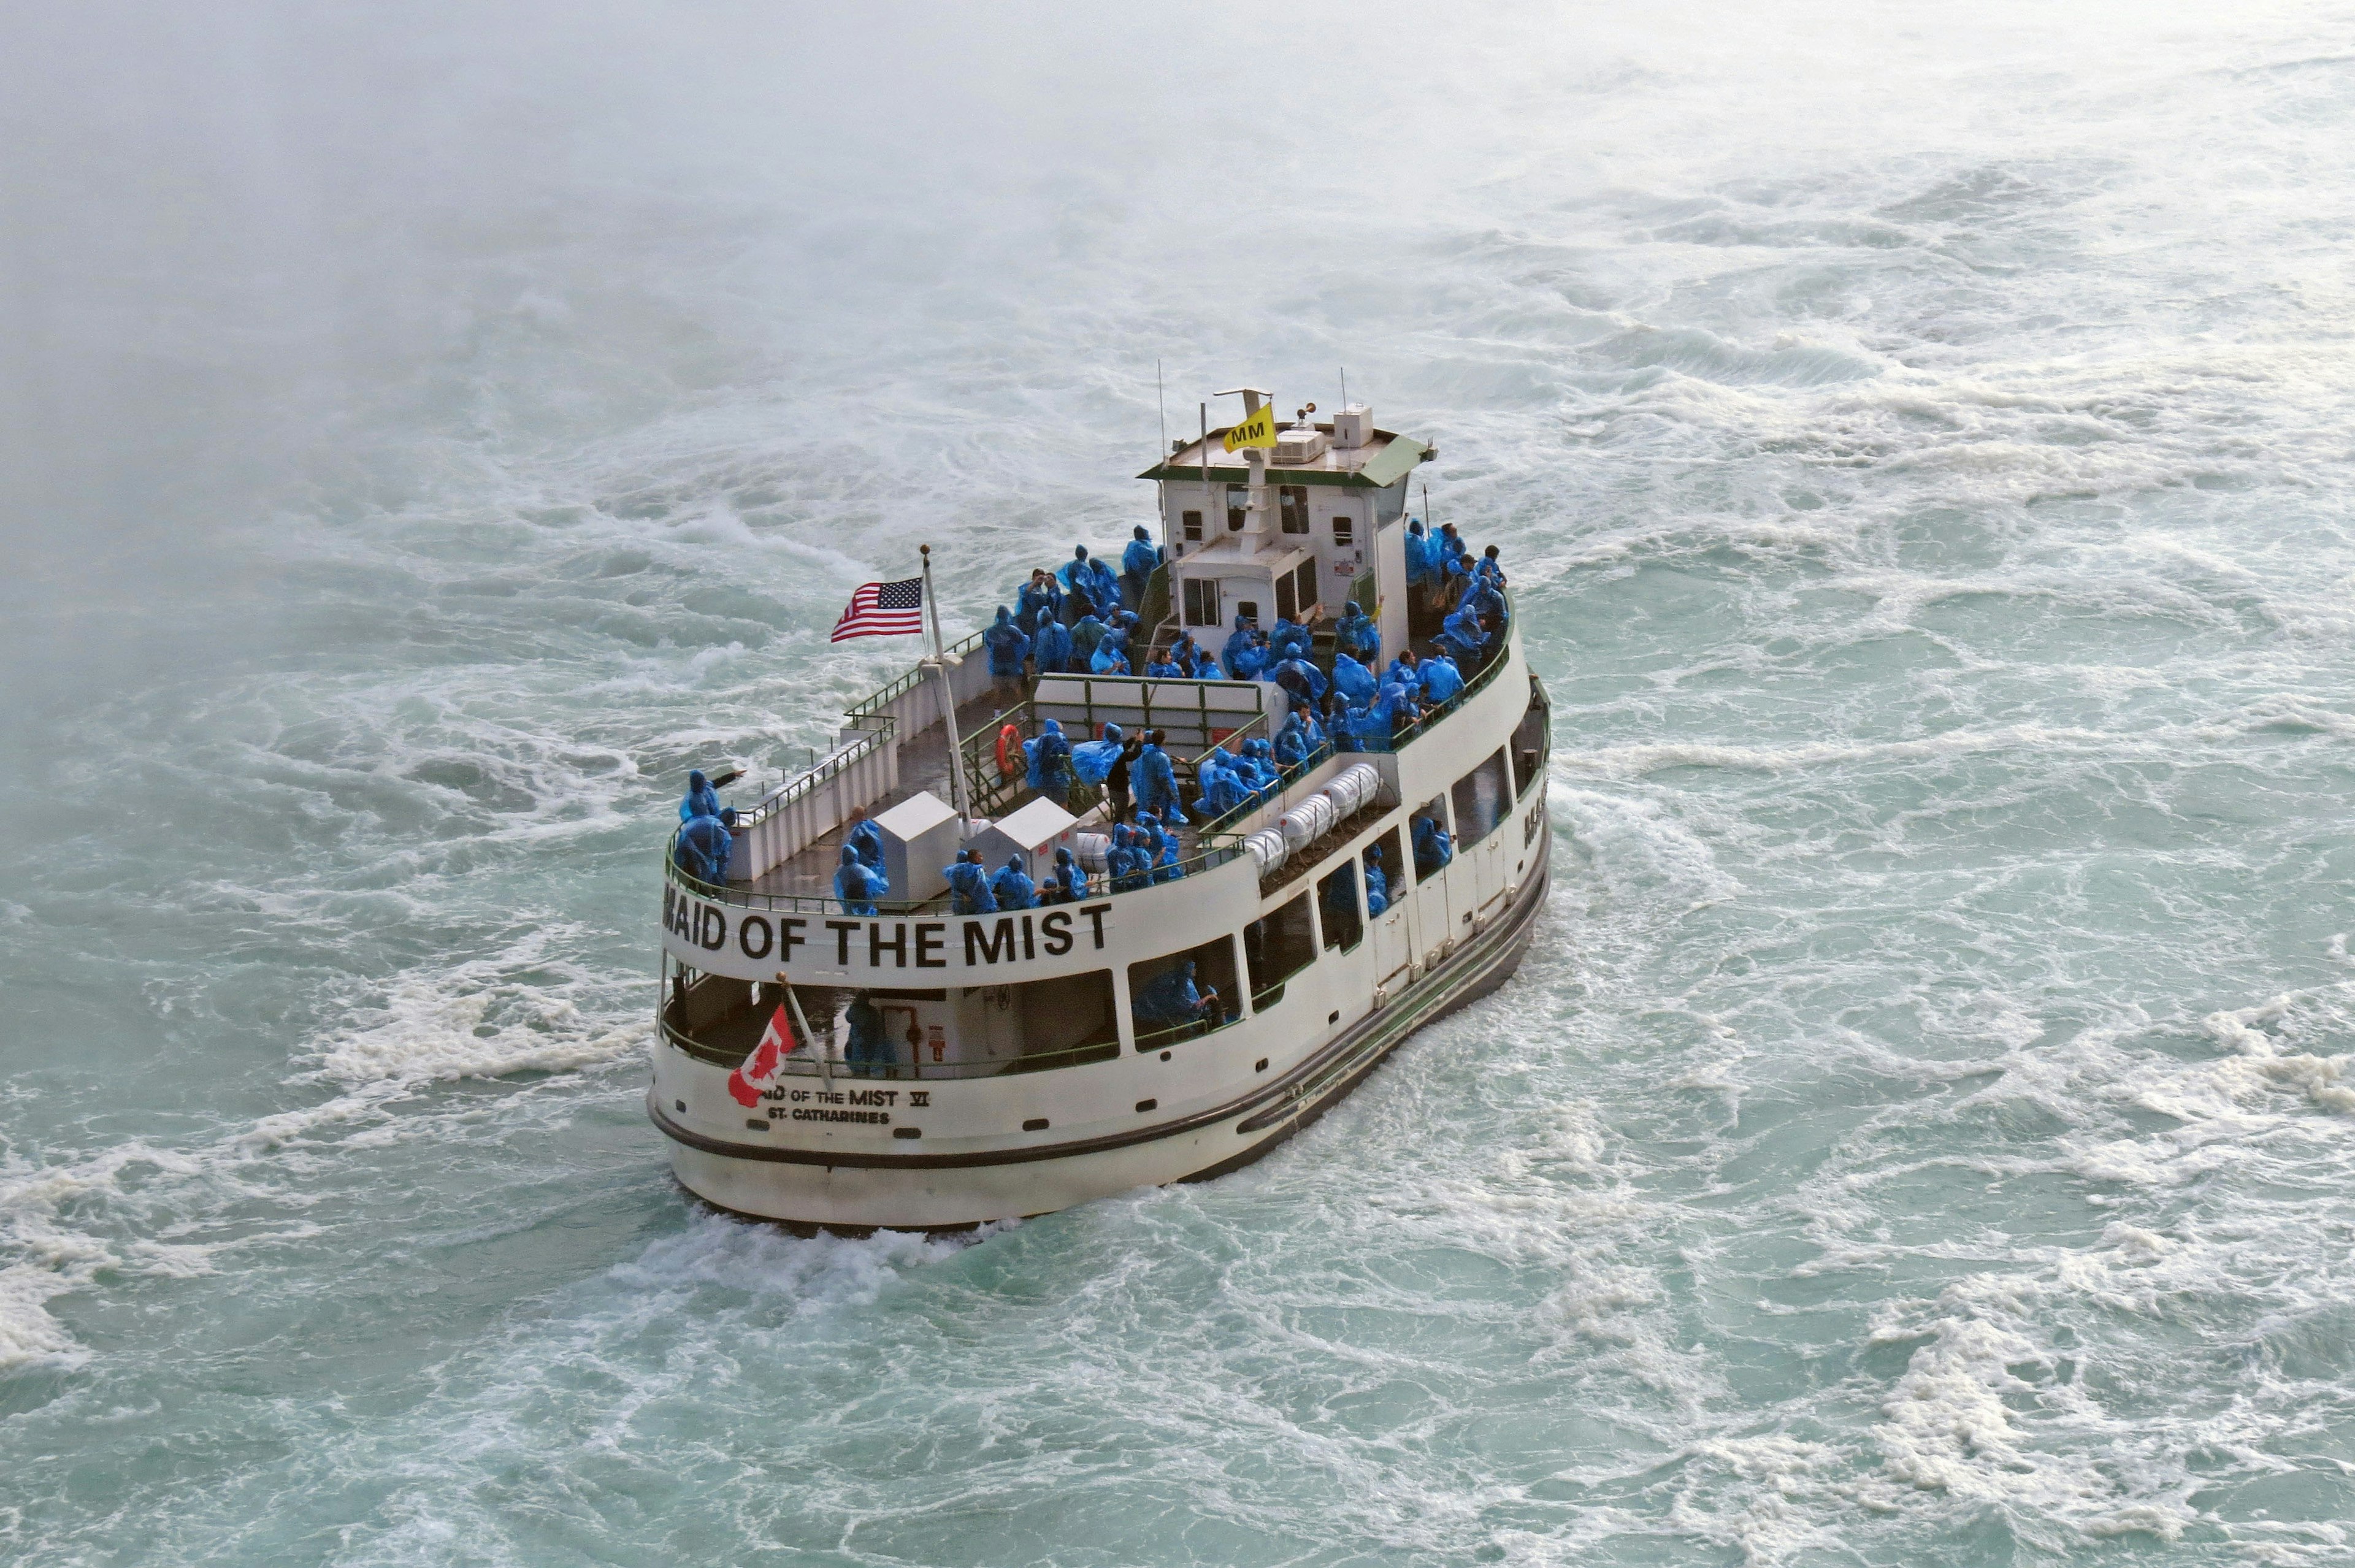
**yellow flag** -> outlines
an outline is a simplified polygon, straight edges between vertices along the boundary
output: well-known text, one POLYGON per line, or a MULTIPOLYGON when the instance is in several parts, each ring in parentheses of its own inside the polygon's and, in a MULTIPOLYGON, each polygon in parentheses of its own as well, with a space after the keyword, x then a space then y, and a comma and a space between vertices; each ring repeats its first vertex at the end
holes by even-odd
POLYGON ((1275 417, 1273 404, 1262 406, 1258 411, 1225 432, 1222 440, 1224 450, 1230 453, 1244 447, 1273 448, 1276 444, 1275 417))

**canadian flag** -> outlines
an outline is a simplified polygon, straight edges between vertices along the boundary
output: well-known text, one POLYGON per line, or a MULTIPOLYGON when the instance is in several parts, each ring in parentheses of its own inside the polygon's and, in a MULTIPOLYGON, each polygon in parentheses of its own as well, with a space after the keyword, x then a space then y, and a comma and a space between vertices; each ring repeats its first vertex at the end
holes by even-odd
POLYGON ((754 1049, 728 1079, 728 1088, 733 1099, 749 1109, 758 1105, 762 1092, 773 1084, 783 1057, 799 1048, 783 1004, 780 1003, 754 1049))

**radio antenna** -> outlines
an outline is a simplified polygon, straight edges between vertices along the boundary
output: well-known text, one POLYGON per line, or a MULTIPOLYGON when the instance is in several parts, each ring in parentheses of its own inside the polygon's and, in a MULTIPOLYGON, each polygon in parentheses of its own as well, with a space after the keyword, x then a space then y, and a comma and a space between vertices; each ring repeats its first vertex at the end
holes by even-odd
POLYGON ((1160 426, 1160 456, 1156 461, 1165 460, 1169 449, 1167 434, 1166 395, 1163 383, 1163 369, 1161 358, 1156 357, 1156 402, 1160 426))
POLYGON ((1341 409, 1346 411, 1349 406, 1347 391, 1346 366, 1342 366, 1340 369, 1341 400, 1341 409))

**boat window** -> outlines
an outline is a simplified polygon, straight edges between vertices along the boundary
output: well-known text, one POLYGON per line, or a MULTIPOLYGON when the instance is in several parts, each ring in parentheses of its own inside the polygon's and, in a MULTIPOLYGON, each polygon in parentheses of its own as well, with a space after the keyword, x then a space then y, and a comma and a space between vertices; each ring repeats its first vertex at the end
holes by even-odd
POLYGON ((1231 936, 1221 936, 1200 945, 1129 965, 1128 974, 1131 1015, 1138 1051, 1156 1051, 1211 1031, 1241 1019, 1231 936))
POLYGON ((1457 848, 1467 848, 1481 841, 1495 828, 1511 800, 1507 787, 1505 750, 1499 750, 1453 785, 1457 848))
POLYGON ((1323 928, 1323 944, 1327 949, 1353 950, 1362 938, 1363 931, 1356 859, 1352 858, 1318 882, 1318 907, 1323 928))
POLYGON ((1299 611, 1304 613, 1319 603, 1316 560, 1313 559, 1303 563, 1293 575, 1295 598, 1299 611))
POLYGON ((1337 546, 1347 547, 1354 544, 1354 517, 1348 514, 1335 514, 1331 520, 1332 540, 1337 546))
POLYGON ((1309 532, 1308 498, 1307 487, 1304 485, 1279 485, 1279 513, 1281 533, 1288 535, 1305 535, 1309 532))
POLYGON ((1181 513, 1182 539, 1188 542, 1200 542, 1203 538, 1203 513, 1199 510, 1186 510, 1181 513))
POLYGON ((1248 502, 1248 486, 1230 485, 1227 488, 1227 511, 1229 531, 1240 531, 1245 525, 1248 502))
POLYGON ((1186 624, 1189 626, 1213 626, 1219 624, 1219 585, 1215 580, 1187 579, 1182 585, 1183 613, 1186 624))
POLYGON ((944 1057, 938 1042, 927 1038, 921 1066, 929 1067, 936 1061, 1002 1061, 1004 1073, 1029 1072, 1114 1059, 1119 1054, 1118 1029, 1111 971, 1104 970, 1025 983, 969 988, 956 997, 954 1023, 944 1057))
POLYGON ((1428 802, 1410 815, 1409 828, 1411 852, 1414 859, 1417 884, 1439 874, 1453 858, 1453 841, 1447 833, 1449 821, 1445 796, 1442 795, 1428 802), (1415 824, 1426 820, 1434 825, 1438 835, 1435 839, 1429 832, 1419 832, 1415 824))
POLYGON ((1550 751, 1550 711, 1541 689, 1532 678, 1530 703, 1514 734, 1512 745, 1517 796, 1525 796, 1543 773, 1550 751))
POLYGON ((1298 605, 1293 574, 1287 572, 1275 581, 1275 603, 1277 617, 1281 620, 1297 619, 1298 605))
POLYGON ((1317 951, 1308 894, 1304 892, 1245 928, 1243 941, 1254 1012, 1264 1010, 1282 998, 1285 980, 1315 961, 1317 951))
POLYGON ((1394 827, 1368 846, 1362 857, 1367 872, 1366 895, 1369 919, 1379 917, 1394 905, 1409 885, 1405 877, 1406 865, 1400 831, 1394 827), (1381 907, 1376 908, 1376 890, 1379 885, 1381 907))

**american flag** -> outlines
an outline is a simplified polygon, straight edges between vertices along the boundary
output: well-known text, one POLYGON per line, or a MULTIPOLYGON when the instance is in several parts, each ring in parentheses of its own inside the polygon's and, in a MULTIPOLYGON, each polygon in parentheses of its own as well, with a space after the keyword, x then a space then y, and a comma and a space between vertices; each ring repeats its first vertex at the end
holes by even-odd
POLYGON ((832 632, 830 641, 838 642, 857 637, 919 634, 922 630, 922 577, 894 581, 864 583, 857 591, 832 632))

